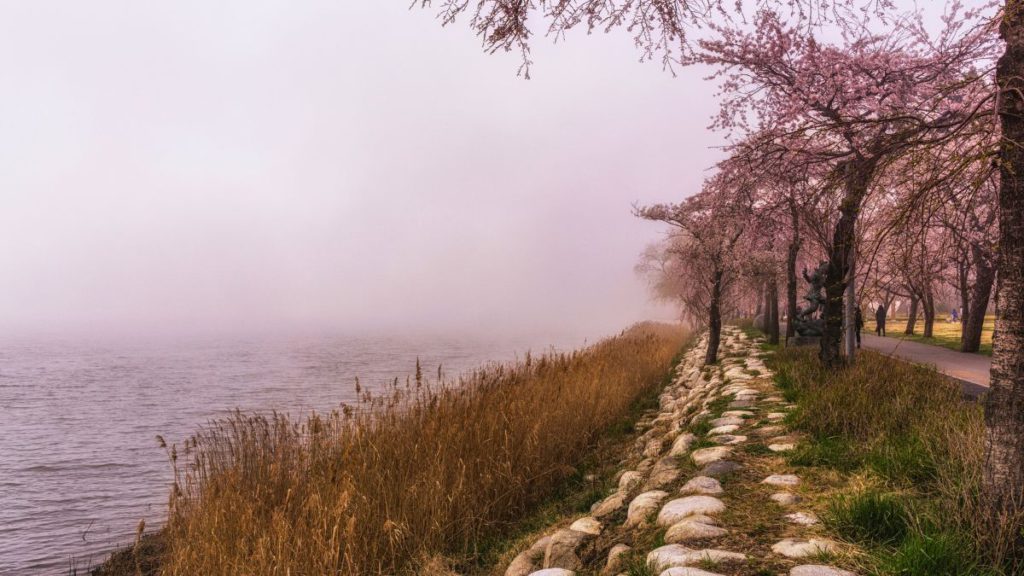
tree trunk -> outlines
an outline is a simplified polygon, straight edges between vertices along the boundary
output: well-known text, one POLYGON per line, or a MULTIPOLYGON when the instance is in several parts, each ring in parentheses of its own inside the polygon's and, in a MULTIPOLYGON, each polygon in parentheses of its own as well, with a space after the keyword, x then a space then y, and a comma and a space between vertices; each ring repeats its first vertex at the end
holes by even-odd
POLYGON ((915 332, 915 328, 917 320, 919 300, 914 294, 911 294, 910 299, 910 304, 907 324, 904 333, 906 335, 913 335, 915 332))
POLYGON ((935 312, 934 297, 931 288, 926 288, 926 290, 922 302, 922 306, 924 314, 924 328, 923 337, 930 338, 933 336, 933 331, 935 316, 935 312))
POLYGON ((844 183, 844 194, 840 207, 840 216, 834 229, 825 282, 824 324, 820 347, 819 358, 826 367, 834 368, 842 365, 841 349, 843 333, 844 299, 847 278, 852 264, 853 250, 855 239, 855 226, 863 199, 867 192, 875 167, 876 162, 859 156, 857 159, 844 162, 837 169, 842 171, 844 183))
POLYGON ((720 342, 722 324, 720 307, 721 303, 721 293, 723 272, 716 270, 714 276, 709 311, 709 337, 705 360, 705 365, 714 364, 717 360, 717 354, 720 342))
POLYGON ((995 273, 992 263, 982 254, 980 249, 975 248, 975 282, 970 293, 969 304, 965 306, 961 320, 962 324, 962 334, 961 351, 973 353, 979 351, 986 313, 991 295, 995 273))
POLYGON ((957 266, 958 283, 960 299, 960 306, 961 338, 962 344, 966 340, 967 332, 967 325, 966 318, 969 313, 970 307, 970 297, 972 289, 969 282, 970 264, 965 254, 961 251, 961 256, 957 266))
MULTIPOLYGON (((1007 0, 999 32, 1006 42, 1006 51, 997 63, 997 81, 999 85, 998 111, 1003 132, 1000 144, 999 227, 1000 254, 997 268, 999 308, 992 361, 990 390, 985 403, 985 465, 983 483, 985 501, 989 507, 989 523, 1019 510, 1024 492, 1024 147, 1017 143, 1024 142, 1024 0, 1007 0)), ((1024 538, 1018 529, 1016 544, 1018 554, 1024 550, 1024 538)))
POLYGON ((774 273, 769 280, 768 289, 769 298, 766 316, 768 320, 768 343, 774 345, 778 345, 780 338, 780 328, 778 298, 778 282, 774 273))
POLYGON ((798 311, 797 306, 797 275, 796 271, 798 254, 800 249, 799 215, 795 203, 790 202, 792 237, 788 248, 786 272, 787 276, 787 315, 786 334, 787 338, 795 336, 795 328, 794 319, 798 311))

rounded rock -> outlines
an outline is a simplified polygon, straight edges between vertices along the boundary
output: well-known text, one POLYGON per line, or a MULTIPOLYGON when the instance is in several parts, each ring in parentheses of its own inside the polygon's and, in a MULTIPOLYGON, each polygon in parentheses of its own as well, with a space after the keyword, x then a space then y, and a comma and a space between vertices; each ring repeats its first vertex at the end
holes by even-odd
POLYGON ((717 461, 722 460, 732 455, 732 449, 725 447, 713 447, 696 450, 690 456, 696 465, 701 466, 717 461))
POLYGON ((800 483, 800 479, 796 475, 788 474, 781 475, 771 475, 765 478, 761 483, 776 486, 780 486, 789 487, 796 486, 800 483))
POLYGON ((641 493, 630 502, 625 523, 627 527, 639 525, 646 521, 648 517, 655 513, 663 500, 668 497, 668 493, 663 491, 656 490, 647 492, 641 493))
POLYGON ((698 514, 711 515, 718 514, 726 509, 725 503, 715 497, 703 495, 696 495, 673 500, 664 505, 658 515, 657 522, 658 526, 668 527, 680 522, 690 516, 698 514))
POLYGON ((818 554, 827 553, 833 553, 837 551, 837 547, 833 541, 813 538, 807 540, 801 539, 787 538, 777 543, 772 546, 772 551, 783 556, 790 558, 801 558, 818 554))
POLYGON ((856 576, 855 573, 829 566, 819 565, 803 565, 792 568, 790 572, 790 576, 856 576))
POLYGON ((697 476, 686 482, 680 489, 680 493, 685 494, 693 494, 714 495, 723 493, 724 491, 719 481, 713 478, 706 476, 697 476))

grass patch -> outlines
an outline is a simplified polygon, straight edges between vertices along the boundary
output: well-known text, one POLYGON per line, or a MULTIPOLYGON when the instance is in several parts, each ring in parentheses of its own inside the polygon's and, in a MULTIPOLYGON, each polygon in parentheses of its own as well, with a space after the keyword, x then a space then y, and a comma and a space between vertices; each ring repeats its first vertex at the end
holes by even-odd
POLYGON ((964 538, 951 533, 940 533, 932 535, 926 534, 909 536, 902 544, 892 551, 883 553, 877 574, 890 574, 904 576, 959 576, 993 574, 999 573, 980 565, 971 543, 964 538))
POLYGON ((877 567, 877 574, 908 575, 1024 574, 1024 561, 1010 552, 1021 533, 1021 518, 992 519, 985 516, 980 494, 984 433, 982 407, 963 401, 958 387, 931 369, 904 363, 870 351, 863 351, 854 365, 835 372, 823 368, 811 349, 785 349, 765 359, 776 374, 776 381, 784 397, 798 406, 787 419, 792 427, 805 433, 809 439, 786 457, 791 465, 823 467, 862 477, 858 484, 881 488, 862 488, 834 499, 824 517, 826 523, 845 538, 867 545, 868 565, 877 567), (884 491, 897 489, 899 497, 884 491))
POLYGON ((866 491, 855 494, 838 496, 830 502, 826 514, 822 517, 825 523, 843 537, 852 541, 870 544, 896 544, 902 542, 907 535, 910 528, 910 515, 904 501, 896 495, 866 491))
POLYGON ((787 455, 787 460, 790 465, 807 467, 812 466, 823 466, 846 472, 852 471, 859 466, 861 459, 851 446, 850 442, 840 437, 812 437, 805 441, 798 443, 796 448, 787 455))

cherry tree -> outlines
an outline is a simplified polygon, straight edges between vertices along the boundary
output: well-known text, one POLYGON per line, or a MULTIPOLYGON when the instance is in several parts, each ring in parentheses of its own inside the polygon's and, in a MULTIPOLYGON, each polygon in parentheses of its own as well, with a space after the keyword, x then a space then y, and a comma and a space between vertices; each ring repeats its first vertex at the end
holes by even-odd
POLYGON ((721 68, 716 77, 722 81, 722 106, 715 126, 729 130, 758 128, 762 133, 774 133, 801 147, 796 152, 816 163, 827 162, 831 166, 822 189, 833 193, 838 212, 831 235, 825 289, 824 329, 820 357, 827 366, 841 364, 840 348, 844 311, 844 295, 853 269, 856 222, 862 206, 879 171, 905 151, 953 138, 992 100, 977 66, 992 54, 992 37, 982 24, 963 30, 954 26, 934 42, 913 22, 887 35, 872 34, 867 26, 849 22, 843 29, 844 42, 839 45, 823 44, 804 28, 786 24, 776 12, 760 10, 752 30, 715 26, 717 38, 702 40, 694 61, 721 68))
POLYGON ((709 341, 704 363, 709 364, 717 361, 723 317, 722 311, 724 298, 733 286, 740 273, 740 260, 737 252, 751 214, 751 190, 730 179, 728 175, 720 173, 707 181, 702 192, 678 204, 659 204, 634 208, 637 217, 669 224, 674 232, 667 252, 678 260, 679 276, 689 276, 684 285, 691 290, 684 292, 683 300, 695 303, 706 303, 707 313, 699 315, 705 318, 709 331, 709 341))

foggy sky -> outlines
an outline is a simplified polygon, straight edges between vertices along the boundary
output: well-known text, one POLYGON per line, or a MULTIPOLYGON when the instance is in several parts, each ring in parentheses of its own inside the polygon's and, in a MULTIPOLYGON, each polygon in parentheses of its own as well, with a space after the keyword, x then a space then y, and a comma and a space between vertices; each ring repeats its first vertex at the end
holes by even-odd
POLYGON ((576 35, 557 45, 538 37, 532 81, 518 79, 516 55, 486 55, 465 25, 442 28, 429 10, 408 10, 407 0, 209 1, 0 1, 0 334, 29 330, 277 330, 281 329, 613 332, 638 319, 671 317, 671 311, 653 304, 632 269, 644 245, 660 237, 661 228, 630 216, 631 202, 677 201, 697 190, 723 139, 705 129, 716 108, 713 85, 703 80, 704 70, 681 70, 675 79, 656 63, 641 64, 627 34, 576 35))

